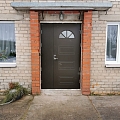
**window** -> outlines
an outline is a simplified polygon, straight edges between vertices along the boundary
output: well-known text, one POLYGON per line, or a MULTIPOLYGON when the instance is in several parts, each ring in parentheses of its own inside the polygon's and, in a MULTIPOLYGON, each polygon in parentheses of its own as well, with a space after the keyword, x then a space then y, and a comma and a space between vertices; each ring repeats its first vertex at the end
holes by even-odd
POLYGON ((119 50, 120 46, 120 40, 119 36, 120 38, 119 33, 120 35, 119 31, 120 23, 109 23, 108 25, 107 23, 107 28, 106 43, 106 60, 105 64, 106 62, 106 67, 120 67, 120 48, 119 50))
POLYGON ((0 22, 0 67, 11 67, 16 65, 14 65, 16 62, 16 49, 15 34, 15 26, 13 22, 3 21, 5 22, 0 22))
POLYGON ((71 31, 63 31, 59 36, 59 38, 75 38, 74 35, 71 31))

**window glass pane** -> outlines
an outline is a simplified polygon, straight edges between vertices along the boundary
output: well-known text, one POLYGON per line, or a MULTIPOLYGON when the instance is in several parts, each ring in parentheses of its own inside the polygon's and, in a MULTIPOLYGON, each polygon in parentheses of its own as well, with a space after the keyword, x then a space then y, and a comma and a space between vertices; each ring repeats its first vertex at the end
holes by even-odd
POLYGON ((118 25, 108 25, 107 32, 107 51, 106 60, 109 61, 116 61, 116 57, 117 47, 117 39, 118 29, 118 25))
POLYGON ((14 23, 0 23, 0 62, 12 62, 12 63, 16 62, 16 53, 15 38, 15 28, 14 23))

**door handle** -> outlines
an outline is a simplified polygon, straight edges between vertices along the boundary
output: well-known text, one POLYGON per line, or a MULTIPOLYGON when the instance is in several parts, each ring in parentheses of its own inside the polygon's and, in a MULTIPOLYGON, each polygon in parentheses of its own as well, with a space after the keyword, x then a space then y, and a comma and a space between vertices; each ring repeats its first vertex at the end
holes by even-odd
POLYGON ((54 60, 57 60, 59 58, 54 58, 54 60))
POLYGON ((58 58, 57 59, 55 54, 54 56, 54 60, 57 60, 58 58))

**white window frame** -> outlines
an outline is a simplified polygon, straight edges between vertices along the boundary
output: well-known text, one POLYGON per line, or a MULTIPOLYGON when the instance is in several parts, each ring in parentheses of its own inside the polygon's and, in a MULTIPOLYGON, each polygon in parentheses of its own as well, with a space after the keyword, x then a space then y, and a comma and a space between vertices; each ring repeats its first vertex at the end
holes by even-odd
MULTIPOLYGON (((16 67, 17 66, 15 61, 15 63, 8 62, 4 63, 6 62, 0 62, 0 68, 5 68, 3 67, 7 68, 12 67, 16 67)), ((0 23, 14 23, 15 25, 15 22, 13 21, 0 21, 0 23)))
POLYGON ((109 22, 108 24, 107 22, 106 31, 106 40, 105 53, 105 66, 108 67, 120 67, 120 22, 109 22), (107 54, 106 56, 107 52, 107 33, 108 25, 117 25, 118 26, 118 30, 117 41, 117 48, 116 57, 116 61, 107 61, 106 58, 107 54))

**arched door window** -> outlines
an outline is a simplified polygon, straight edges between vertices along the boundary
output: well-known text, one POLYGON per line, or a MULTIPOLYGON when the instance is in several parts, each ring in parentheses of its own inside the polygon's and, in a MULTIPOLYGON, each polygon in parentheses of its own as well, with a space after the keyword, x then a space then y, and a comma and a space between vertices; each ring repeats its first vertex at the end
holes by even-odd
POLYGON ((70 31, 62 31, 62 33, 60 33, 59 38, 75 38, 74 34, 70 31))

